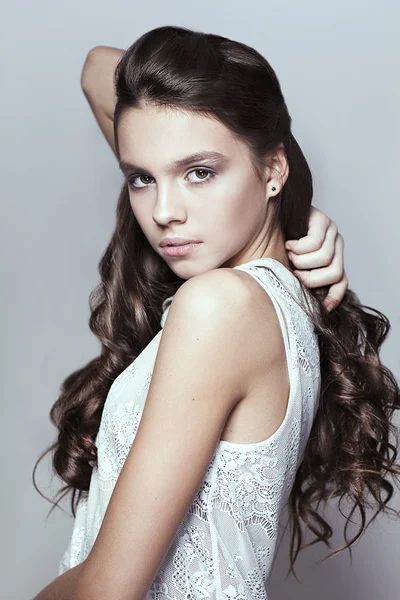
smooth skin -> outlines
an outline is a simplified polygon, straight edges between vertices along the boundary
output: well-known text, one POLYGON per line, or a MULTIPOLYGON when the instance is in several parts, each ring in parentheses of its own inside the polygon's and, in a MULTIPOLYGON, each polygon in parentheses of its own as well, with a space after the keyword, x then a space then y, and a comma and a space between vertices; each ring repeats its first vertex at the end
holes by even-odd
MULTIPOLYGON (((146 593, 204 476, 219 440, 235 436, 234 441, 260 441, 278 427, 285 413, 289 390, 287 367, 280 325, 273 304, 265 292, 248 273, 215 265, 191 274, 175 294, 162 333, 151 382, 139 428, 117 482, 95 543, 87 559, 57 578, 38 594, 34 600, 99 600, 145 600, 146 593), (263 424, 272 431, 257 429, 254 422, 244 415, 236 429, 229 417, 243 407, 254 407, 259 389, 276 385, 269 407, 271 420, 263 424), (260 381, 260 372, 268 379, 260 381)), ((342 299, 348 284, 343 268, 343 238, 337 231, 337 225, 319 210, 313 208, 308 235, 301 240, 291 241, 293 265, 302 270, 301 277, 309 287, 332 284, 330 295, 335 306, 342 299)), ((112 74, 123 50, 96 47, 87 57, 82 75, 82 86, 101 129, 114 152, 112 115, 115 101, 112 91, 112 74)), ((150 117, 156 128, 154 134, 162 133, 165 119, 154 120, 155 112, 133 113, 127 118, 150 117)), ((140 201, 131 196, 132 208, 142 221, 140 226, 150 227, 149 213, 140 212, 140 201)), ((152 208, 160 225, 173 214, 167 211, 162 212, 154 201, 152 208)), ((274 251, 285 264, 284 241, 277 237, 274 251)), ((125 159, 133 150, 129 145, 129 134, 120 133, 125 159)), ((270 201, 271 172, 266 176, 265 202, 270 201)), ((171 264, 175 270, 191 268, 182 260, 171 264)), ((186 192, 182 187, 180 208, 185 207, 186 192)), ((253 254, 240 255, 239 263, 251 259, 253 254)), ((280 155, 278 163, 285 174, 285 162, 280 155)), ((179 125, 179 115, 175 114, 173 124, 179 125)), ((165 190, 173 180, 165 178, 165 190)), ((146 191, 141 193, 156 195, 153 190, 146 191)), ((252 228, 250 216, 246 226, 252 228)))

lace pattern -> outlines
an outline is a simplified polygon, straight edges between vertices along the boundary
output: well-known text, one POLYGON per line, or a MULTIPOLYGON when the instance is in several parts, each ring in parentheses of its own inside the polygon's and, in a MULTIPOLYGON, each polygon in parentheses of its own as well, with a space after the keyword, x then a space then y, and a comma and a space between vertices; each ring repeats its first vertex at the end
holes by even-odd
MULTIPOLYGON (((318 404, 320 381, 318 341, 312 324, 302 309, 300 288, 297 280, 283 265, 272 259, 262 259, 235 267, 248 271, 262 286, 282 311, 287 322, 288 364, 290 375, 290 395, 286 415, 277 431, 262 442, 243 444, 220 440, 197 493, 146 596, 147 600, 191 600, 202 599, 267 600, 266 584, 274 558, 280 513, 291 491, 296 471, 301 462, 318 404)), ((70 543, 60 562, 59 574, 84 560, 94 544, 110 498, 139 426, 150 383, 162 329, 139 356, 113 382, 106 400, 96 441, 98 452, 98 465, 94 467, 88 497, 82 497, 78 507, 70 543)), ((173 296, 164 301, 161 322, 163 328, 173 296)))

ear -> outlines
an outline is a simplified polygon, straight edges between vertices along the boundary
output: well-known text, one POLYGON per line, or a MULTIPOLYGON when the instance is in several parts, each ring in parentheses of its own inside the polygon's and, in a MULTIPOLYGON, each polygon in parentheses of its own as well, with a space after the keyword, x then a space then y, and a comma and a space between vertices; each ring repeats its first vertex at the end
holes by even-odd
POLYGON ((287 158, 283 143, 281 143, 278 148, 274 156, 269 161, 268 175, 266 181, 268 198, 279 194, 288 178, 289 172, 289 167, 287 158), (275 192, 271 189, 275 187, 275 192))

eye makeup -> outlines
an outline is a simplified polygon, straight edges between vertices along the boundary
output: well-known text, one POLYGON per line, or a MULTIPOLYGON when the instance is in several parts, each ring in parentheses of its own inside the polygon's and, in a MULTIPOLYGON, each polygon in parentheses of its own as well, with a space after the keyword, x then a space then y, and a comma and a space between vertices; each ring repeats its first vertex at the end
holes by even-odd
MULTIPOLYGON (((216 176, 216 173, 210 169, 205 167, 197 167, 189 171, 188 175, 197 171, 205 173, 210 176, 206 179, 202 179, 198 181, 190 181, 189 179, 191 185, 198 185, 207 183, 216 176)), ((127 181, 129 186, 132 191, 136 192, 142 189, 145 189, 149 187, 149 185, 138 186, 133 183, 138 178, 143 177, 147 177, 153 179, 151 176, 145 173, 138 173, 128 176, 127 181)))

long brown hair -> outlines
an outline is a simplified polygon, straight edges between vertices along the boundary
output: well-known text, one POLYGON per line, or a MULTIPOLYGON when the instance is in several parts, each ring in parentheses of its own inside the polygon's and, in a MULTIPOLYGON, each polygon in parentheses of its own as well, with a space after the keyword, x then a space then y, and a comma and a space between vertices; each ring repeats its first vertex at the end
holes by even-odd
MULTIPOLYGON (((393 486, 387 478, 388 474, 398 475, 396 444, 390 442, 390 433, 397 433, 392 421, 393 412, 400 407, 400 391, 394 376, 380 361, 379 350, 390 329, 390 322, 380 311, 361 305, 355 293, 348 289, 340 306, 330 313, 322 309, 310 313, 319 340, 322 384, 319 406, 301 465, 298 470, 288 504, 292 525, 289 570, 296 576, 293 566, 300 550, 321 540, 330 548, 331 526, 317 511, 321 502, 326 504, 330 498, 346 498, 352 507, 344 532, 347 544, 325 558, 350 547, 365 530, 365 510, 373 498, 378 506, 372 520, 382 511, 389 511, 387 504, 393 493, 393 486), (347 538, 348 522, 357 508, 361 516, 360 532, 349 542, 347 538), (315 540, 302 546, 301 521, 316 535, 315 540)), ((115 145, 119 156, 117 130, 119 118, 125 109, 147 102, 196 112, 216 118, 248 146, 256 174, 260 176, 268 158, 283 143, 289 166, 289 176, 276 199, 275 226, 280 227, 286 240, 306 236, 313 193, 312 176, 304 155, 291 131, 291 119, 275 72, 263 56, 249 46, 217 35, 202 33, 180 27, 164 26, 145 33, 123 54, 115 72, 116 103, 114 118, 115 145)), ((104 404, 112 382, 140 353, 159 330, 163 299, 175 293, 184 280, 173 273, 151 246, 138 225, 130 205, 127 183, 123 183, 118 200, 115 228, 108 246, 99 263, 100 283, 90 294, 90 328, 102 343, 100 355, 68 376, 62 384, 60 395, 50 410, 50 419, 58 430, 58 440, 39 457, 33 472, 34 486, 36 465, 48 452, 53 451, 53 469, 65 484, 58 492, 59 498, 52 510, 71 489, 71 507, 73 516, 81 495, 88 492, 93 465, 97 463, 96 435, 99 429, 104 404)), ((328 290, 328 285, 318 289, 307 290, 320 309, 328 290)))

